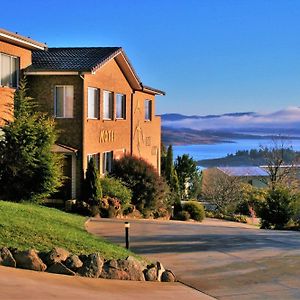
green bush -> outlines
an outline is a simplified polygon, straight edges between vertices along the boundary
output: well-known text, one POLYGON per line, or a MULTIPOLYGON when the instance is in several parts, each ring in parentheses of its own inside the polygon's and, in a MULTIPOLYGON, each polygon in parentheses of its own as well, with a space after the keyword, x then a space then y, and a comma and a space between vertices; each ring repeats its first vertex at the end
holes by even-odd
POLYGON ((273 189, 271 189, 267 192, 265 200, 260 210, 261 224, 261 228, 272 229, 272 228, 277 229, 282 229, 291 219, 293 215, 293 209, 292 205, 294 200, 294 197, 288 189, 283 187, 276 187, 273 189))
POLYGON ((183 211, 185 210, 178 212, 174 217, 175 220, 186 221, 188 221, 191 217, 188 211, 183 211))
POLYGON ((183 210, 188 212, 193 220, 195 220, 201 222, 205 217, 205 211, 203 205, 197 201, 192 201, 194 200, 186 202, 183 206, 183 210))
POLYGON ((134 157, 134 156, 127 155, 119 159, 114 161, 114 167, 112 173, 113 176, 121 180, 128 188, 132 190, 132 204, 135 205, 138 210, 143 213, 147 211, 169 206, 169 192, 167 184, 164 181, 162 177, 160 177, 154 167, 141 158, 134 157))
POLYGON ((207 211, 205 213, 206 217, 210 218, 223 219, 223 220, 236 222, 243 223, 247 223, 247 217, 243 215, 237 214, 226 215, 219 212, 207 211))
POLYGON ((130 204, 132 196, 132 191, 124 185, 122 181, 113 177, 109 177, 107 176, 100 179, 101 184, 102 188, 102 192, 104 197, 108 197, 117 198, 120 202, 122 207, 122 211, 126 211, 130 204))

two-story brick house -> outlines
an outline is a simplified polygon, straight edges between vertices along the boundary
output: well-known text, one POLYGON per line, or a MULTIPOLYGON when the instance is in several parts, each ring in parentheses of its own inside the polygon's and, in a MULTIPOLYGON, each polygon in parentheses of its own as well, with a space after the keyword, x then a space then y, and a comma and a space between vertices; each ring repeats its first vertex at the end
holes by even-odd
POLYGON ((0 28, 0 126, 4 125, 6 121, 12 120, 13 112, 13 95, 16 88, 17 88, 20 75, 25 68, 31 65, 32 57, 32 50, 43 50, 48 47, 44 44, 18 34, 10 32, 0 28))
POLYGON ((58 143, 53 150, 65 154, 65 172, 71 179, 64 189, 66 199, 75 198, 80 195, 82 182, 88 161, 93 156, 101 174, 105 174, 111 170, 112 160, 120 158, 124 153, 144 158, 160 172, 160 154, 161 132, 160 117, 155 116, 155 95, 165 95, 162 91, 145 86, 141 82, 122 48, 116 47, 85 47, 83 48, 50 48, 46 51, 33 51, 32 65, 27 68, 26 73, 29 83, 30 93, 40 105, 40 109, 55 117, 57 126, 60 131, 58 143))

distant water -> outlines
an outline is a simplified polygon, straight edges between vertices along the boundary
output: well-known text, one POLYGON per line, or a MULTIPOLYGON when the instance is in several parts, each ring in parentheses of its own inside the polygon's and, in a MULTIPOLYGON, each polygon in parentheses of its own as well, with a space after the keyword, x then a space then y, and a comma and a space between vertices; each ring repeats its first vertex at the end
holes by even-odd
MULTIPOLYGON (((241 139, 237 140, 234 140, 233 143, 223 143, 213 144, 205 145, 207 144, 191 145, 177 146, 173 146, 174 159, 178 156, 185 154, 189 154, 195 160, 209 159, 225 157, 228 154, 234 154, 236 151, 241 150, 259 149, 261 145, 262 146, 267 146, 271 147, 275 144, 269 139, 241 139)), ((284 147, 292 147, 296 151, 300 151, 300 140, 288 140, 284 142, 284 147)))

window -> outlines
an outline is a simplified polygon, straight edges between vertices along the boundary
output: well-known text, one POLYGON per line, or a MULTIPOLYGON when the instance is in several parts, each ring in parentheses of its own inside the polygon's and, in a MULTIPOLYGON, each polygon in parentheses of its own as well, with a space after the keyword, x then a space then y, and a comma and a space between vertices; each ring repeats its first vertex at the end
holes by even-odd
POLYGON ((104 152, 102 158, 102 174, 106 174, 111 172, 112 168, 113 156, 113 151, 109 151, 111 152, 104 152))
POLYGON ((55 117, 60 118, 73 118, 73 113, 74 91, 73 86, 56 86, 55 89, 55 108, 54 106, 55 113, 55 117))
POLYGON ((116 97, 116 118, 119 119, 125 119, 126 117, 126 96, 122 94, 117 94, 116 97))
POLYGON ((145 106, 144 104, 145 114, 145 120, 147 121, 151 121, 152 109, 152 101, 150 100, 145 100, 145 106))
POLYGON ((16 88, 18 84, 19 76, 19 58, 4 54, 0 53, 0 86, 6 86, 16 88))
POLYGON ((103 104, 103 118, 107 120, 112 120, 113 118, 113 94, 112 92, 104 91, 103 104))
POLYGON ((92 159, 94 160, 96 169, 99 170, 100 162, 100 154, 98 153, 94 153, 96 154, 88 154, 87 157, 87 162, 90 163, 88 162, 92 159))
POLYGON ((88 118, 93 119, 98 119, 99 117, 99 89, 88 87, 88 118))

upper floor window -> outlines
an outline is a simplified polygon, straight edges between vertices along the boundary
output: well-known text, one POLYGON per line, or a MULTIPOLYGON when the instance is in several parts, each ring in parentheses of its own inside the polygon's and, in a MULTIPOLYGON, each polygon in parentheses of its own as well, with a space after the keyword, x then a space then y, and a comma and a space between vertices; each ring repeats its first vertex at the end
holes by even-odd
POLYGON ((88 118, 93 119, 99 119, 99 89, 88 87, 88 118))
POLYGON ((126 96, 122 94, 117 94, 116 97, 116 118, 119 119, 126 119, 126 96))
POLYGON ((73 113, 74 93, 74 87, 69 85, 65 85, 67 86, 56 86, 55 89, 55 103, 54 107, 55 113, 55 117, 60 118, 73 118, 73 113))
POLYGON ((152 111, 152 101, 150 100, 145 100, 144 106, 145 114, 145 120, 147 121, 151 121, 152 111))
POLYGON ((18 86, 19 74, 19 68, 20 70, 19 63, 19 58, 8 55, 1 53, 0 54, 0 86, 6 86, 15 88, 18 86))
POLYGON ((103 119, 110 120, 114 119, 113 118, 113 93, 108 91, 104 91, 103 96, 103 119))

